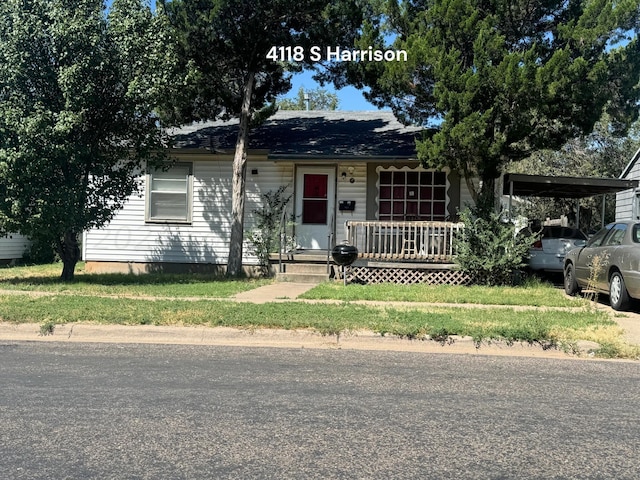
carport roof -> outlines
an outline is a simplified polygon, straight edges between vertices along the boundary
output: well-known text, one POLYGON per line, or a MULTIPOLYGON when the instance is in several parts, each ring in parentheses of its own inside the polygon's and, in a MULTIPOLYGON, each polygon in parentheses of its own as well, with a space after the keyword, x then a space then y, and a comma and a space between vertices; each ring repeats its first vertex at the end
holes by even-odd
POLYGON ((503 193, 507 195, 512 194, 516 196, 532 196, 562 198, 582 198, 609 193, 613 193, 638 187, 638 180, 586 177, 545 176, 521 174, 507 174, 504 176, 503 193))

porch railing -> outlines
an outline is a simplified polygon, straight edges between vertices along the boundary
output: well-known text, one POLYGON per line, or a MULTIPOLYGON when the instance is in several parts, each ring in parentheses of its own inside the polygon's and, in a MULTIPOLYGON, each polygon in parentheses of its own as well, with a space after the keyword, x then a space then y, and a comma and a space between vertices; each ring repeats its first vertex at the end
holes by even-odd
POLYGON ((456 253, 453 240, 463 227, 463 223, 416 221, 347 221, 345 225, 347 241, 358 248, 359 258, 378 260, 413 260, 421 262, 445 263, 452 262, 456 253))

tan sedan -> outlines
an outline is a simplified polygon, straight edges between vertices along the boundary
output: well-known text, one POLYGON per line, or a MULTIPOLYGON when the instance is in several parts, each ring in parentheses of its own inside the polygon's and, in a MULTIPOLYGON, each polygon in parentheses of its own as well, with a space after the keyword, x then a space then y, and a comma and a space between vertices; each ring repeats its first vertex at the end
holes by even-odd
POLYGON ((611 306, 616 310, 623 310, 628 309, 631 299, 640 299, 640 223, 634 222, 616 222, 608 225, 600 230, 589 240, 585 246, 573 249, 568 252, 564 260, 564 286, 567 294, 574 295, 583 288, 589 288, 609 295, 611 306))

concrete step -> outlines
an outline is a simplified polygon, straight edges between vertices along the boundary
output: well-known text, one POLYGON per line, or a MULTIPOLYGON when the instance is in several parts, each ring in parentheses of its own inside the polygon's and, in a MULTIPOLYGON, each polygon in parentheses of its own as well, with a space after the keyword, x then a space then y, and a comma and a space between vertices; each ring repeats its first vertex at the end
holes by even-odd
POLYGON ((329 276, 326 271, 322 274, 310 273, 276 273, 276 281, 281 282, 292 282, 296 283, 317 284, 325 282, 329 280, 329 276))
MULTIPOLYGON (((300 251, 282 254, 282 258, 283 262, 286 261, 321 263, 327 263, 327 251, 317 251, 300 251)), ((279 259, 279 255, 276 253, 271 253, 270 256, 270 260, 272 264, 277 263, 279 259)))
POLYGON ((303 274, 327 274, 327 267, 326 263, 322 264, 314 263, 287 263, 283 265, 284 272, 288 273, 303 274))

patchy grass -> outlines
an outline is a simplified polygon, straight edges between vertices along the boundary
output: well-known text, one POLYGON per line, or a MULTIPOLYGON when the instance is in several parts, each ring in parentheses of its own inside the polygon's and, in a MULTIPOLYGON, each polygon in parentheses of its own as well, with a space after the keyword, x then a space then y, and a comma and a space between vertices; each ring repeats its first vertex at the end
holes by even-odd
POLYGON ((78 263, 74 282, 62 283, 59 279, 62 267, 60 263, 46 265, 0 268, 0 289, 62 293, 75 293, 83 295, 104 295, 178 297, 196 297, 225 298, 270 283, 270 280, 247 279, 243 280, 230 280, 213 275, 201 274, 171 274, 165 273, 136 275, 132 274, 97 274, 84 272, 84 263, 78 263))
MULTIPOLYGON (((597 340, 604 331, 608 340, 619 340, 620 331, 604 312, 581 310, 569 314, 563 311, 535 310, 514 311, 508 308, 486 308, 442 307, 426 309, 410 309, 382 308, 350 304, 307 304, 298 302, 253 304, 213 300, 151 300, 59 295, 50 296, 6 295, 0 297, 0 320, 5 322, 46 324, 52 332, 55 325, 78 322, 94 322, 106 324, 200 325, 256 328, 311 329, 327 335, 337 335, 351 331, 368 330, 384 335, 391 334, 410 339, 430 339, 445 343, 454 335, 471 336, 478 345, 485 341, 500 340, 515 342, 540 343, 545 349, 584 339, 597 340)), ((618 349, 617 356, 622 356, 624 352, 618 349)))
POLYGON ((523 286, 515 287, 457 286, 445 285, 427 285, 423 284, 407 285, 388 284, 368 285, 351 284, 346 287, 338 283, 323 283, 302 295, 301 298, 312 299, 333 299, 347 301, 365 300, 372 301, 391 301, 443 303, 527 306, 566 307, 580 307, 588 303, 583 299, 579 298, 567 297, 561 289, 555 288, 549 284, 536 281, 532 281, 523 286))
POLYGON ((212 276, 195 274, 177 275, 165 274, 133 275, 84 273, 83 264, 79 264, 74 283, 59 283, 61 264, 43 266, 0 268, 0 289, 29 291, 35 294, 0 295, 0 322, 40 324, 41 335, 53 334, 56 325, 79 322, 133 325, 204 325, 249 328, 311 329, 326 335, 338 335, 352 331, 364 330, 411 339, 428 339, 444 343, 452 341, 454 335, 472 337, 477 345, 495 340, 536 343, 546 348, 561 348, 569 352, 578 352, 577 342, 581 340, 593 341, 601 346, 592 353, 599 357, 640 358, 640 347, 624 344, 620 327, 604 312, 589 307, 590 303, 581 299, 567 298, 561 291, 541 282, 532 282, 522 287, 464 287, 417 285, 362 285, 322 284, 306 294, 307 298, 345 300, 343 304, 269 303, 260 305, 216 300, 269 283, 265 280, 230 281, 212 276), (461 306, 412 306, 396 308, 348 304, 353 300, 377 300, 440 303, 457 303, 461 306), (517 310, 503 307, 465 307, 463 303, 534 307, 583 307, 571 311, 537 308, 517 310))

